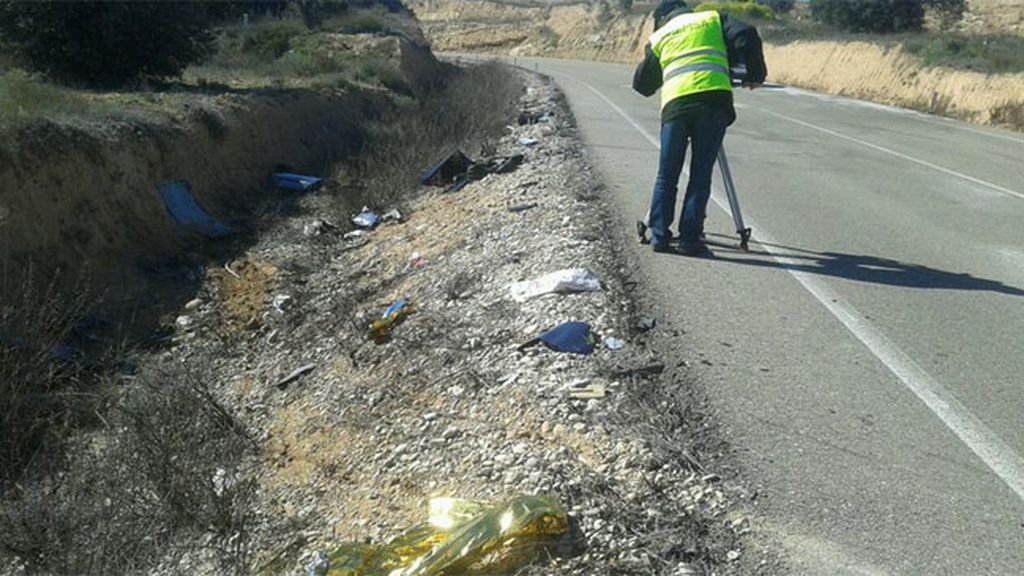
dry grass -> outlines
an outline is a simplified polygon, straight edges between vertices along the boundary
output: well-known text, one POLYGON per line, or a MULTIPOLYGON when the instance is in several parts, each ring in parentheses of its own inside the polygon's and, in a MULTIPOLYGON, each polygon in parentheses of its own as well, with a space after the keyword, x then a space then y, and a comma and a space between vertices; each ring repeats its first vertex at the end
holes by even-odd
POLYGON ((76 438, 74 456, 52 474, 23 481, 5 495, 0 510, 0 550, 14 556, 31 573, 101 575, 144 571, 161 560, 182 558, 187 554, 209 556, 218 573, 231 574, 248 572, 248 534, 254 485, 240 476, 241 459, 251 447, 247 432, 229 409, 216 399, 201 376, 199 365, 184 368, 179 365, 141 375, 137 383, 117 395, 117 406, 106 414, 109 428, 76 438), (188 542, 192 545, 180 548, 179 542, 188 542))
POLYGON ((67 281, 58 274, 46 277, 30 268, 18 283, 0 286, 0 463, 0 484, 16 481, 29 464, 47 459, 54 447, 59 446, 73 424, 91 411, 93 397, 85 393, 80 378, 82 374, 81 360, 69 345, 72 333, 84 316, 91 301, 82 279, 67 281))
POLYGON ((511 116, 522 87, 512 73, 496 62, 467 68, 451 70, 442 85, 420 100, 400 102, 394 111, 370 129, 359 171, 362 175, 359 194, 364 201, 384 208, 418 188, 420 173, 458 148, 474 156, 488 150, 490 140, 498 137, 511 116))

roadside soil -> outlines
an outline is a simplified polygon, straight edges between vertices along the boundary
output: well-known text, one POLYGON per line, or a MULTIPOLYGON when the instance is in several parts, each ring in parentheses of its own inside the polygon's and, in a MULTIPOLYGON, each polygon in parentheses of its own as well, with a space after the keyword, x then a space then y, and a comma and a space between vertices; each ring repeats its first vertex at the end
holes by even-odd
MULTIPOLYGON (((566 104, 554 84, 526 74, 520 119, 497 144, 498 156, 525 155, 525 162, 511 174, 493 174, 453 192, 425 188, 399 206, 405 220, 384 223, 359 239, 344 239, 345 223, 317 224, 336 212, 329 194, 310 194, 299 199, 297 213, 270 226, 244 255, 211 274, 178 322, 174 346, 162 353, 137 359, 142 367, 152 364, 198 366, 224 402, 244 423, 259 447, 234 474, 257 482, 255 516, 248 530, 258 573, 298 573, 320 553, 344 542, 382 543, 425 520, 427 500, 435 495, 496 501, 518 494, 553 494, 569 514, 573 528, 558 548, 529 568, 530 573, 585 574, 680 574, 779 573, 778 559, 745 536, 750 530, 746 512, 756 499, 732 471, 686 368, 685 352, 672 348, 673 332, 636 307, 636 283, 618 247, 622 239, 611 229, 602 187, 588 164, 566 104), (516 349, 545 329, 569 320, 588 321, 599 336, 623 339, 622 349, 599 348, 591 355, 562 354, 539 346, 516 349), (587 267, 601 279, 601 291, 544 296, 519 303, 511 297, 510 284, 561 269, 587 267), (392 341, 378 345, 367 339, 366 326, 398 297, 415 304, 417 311, 394 329, 392 341), (604 397, 576 400, 570 390, 587 385, 604 386, 604 397), (287 384, 279 384, 296 368, 313 368, 287 384)), ((196 555, 165 567, 166 572, 203 572, 208 560, 196 555)))

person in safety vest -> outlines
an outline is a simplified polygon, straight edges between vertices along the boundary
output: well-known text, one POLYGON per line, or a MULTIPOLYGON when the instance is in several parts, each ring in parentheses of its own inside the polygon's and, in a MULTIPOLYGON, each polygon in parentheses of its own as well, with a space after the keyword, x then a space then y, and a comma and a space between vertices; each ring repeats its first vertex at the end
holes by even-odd
POLYGON ((632 88, 647 97, 661 89, 661 146, 658 175, 655 181, 649 215, 652 248, 658 252, 670 251, 671 227, 676 201, 678 183, 688 145, 692 147, 689 179, 681 212, 679 228, 680 251, 689 255, 703 255, 711 253, 703 241, 703 226, 707 203, 710 197, 712 172, 726 129, 735 120, 730 69, 745 65, 746 69, 743 85, 752 89, 760 86, 767 74, 760 37, 754 27, 715 11, 691 12, 682 0, 663 0, 653 11, 655 29, 645 48, 645 57, 635 70, 632 88))

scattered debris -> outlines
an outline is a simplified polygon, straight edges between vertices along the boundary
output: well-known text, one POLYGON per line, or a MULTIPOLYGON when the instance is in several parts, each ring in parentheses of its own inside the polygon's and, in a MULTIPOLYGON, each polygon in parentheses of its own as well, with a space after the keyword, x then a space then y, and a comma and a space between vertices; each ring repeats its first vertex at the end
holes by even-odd
POLYGON ((348 240, 354 240, 362 238, 368 235, 368 231, 363 229, 358 229, 346 233, 343 235, 343 239, 348 240))
POLYGON ((392 209, 384 213, 381 217, 382 222, 395 222, 399 223, 404 222, 404 215, 397 209, 392 209))
POLYGON ((536 145, 540 141, 538 139, 530 137, 521 137, 518 141, 520 145, 528 147, 536 145))
POLYGON ((382 344, 388 342, 391 338, 391 334, 395 326, 401 323, 408 316, 416 312, 415 306, 404 299, 398 299, 388 307, 380 319, 376 320, 371 323, 367 334, 368 338, 377 344, 382 344))
POLYGON ((615 370, 611 373, 614 378, 624 378, 632 376, 652 376, 660 374, 664 371, 665 365, 660 362, 655 362, 643 365, 638 367, 621 369, 615 370))
POLYGON ((584 322, 566 322, 540 334, 538 340, 550 349, 555 351, 582 354, 589 354, 593 352, 598 339, 591 329, 590 325, 584 322))
POLYGON ((289 304, 292 299, 291 295, 283 294, 278 294, 273 298, 272 303, 273 308, 280 314, 285 314, 285 309, 289 304))
POLYGON ((538 203, 534 202, 529 203, 520 204, 508 207, 508 211, 513 213, 517 213, 524 212, 528 210, 532 209, 538 206, 538 203))
POLYGON ((556 271, 532 280, 514 283, 510 287, 512 298, 518 302, 522 302, 541 295, 552 293, 565 293, 591 291, 599 291, 601 287, 599 279, 593 272, 585 268, 575 268, 556 271))
POLYGON ((427 263, 426 259, 418 252, 413 252, 409 257, 409 268, 419 268, 423 266, 427 263))
POLYGON ((582 387, 570 387, 568 390, 568 394, 575 399, 600 399, 606 397, 606 388, 604 384, 590 384, 582 387))
POLYGON ((469 169, 474 163, 467 155, 460 150, 455 150, 439 162, 432 166, 421 175, 420 180, 423 185, 427 185, 439 187, 446 187, 455 184, 466 175, 469 169))
POLYGON ((158 190, 168 214, 183 228, 187 231, 213 238, 223 237, 231 234, 232 230, 226 225, 216 220, 203 210, 195 201, 190 184, 184 180, 176 180, 160 184, 158 190))
POLYGON ((342 545, 328 555, 328 574, 358 576, 384 574, 401 574, 405 576, 430 576, 457 572, 473 574, 513 573, 531 561, 545 556, 544 544, 555 544, 558 538, 568 534, 568 516, 554 497, 521 495, 496 505, 477 501, 448 498, 434 498, 429 501, 429 519, 426 523, 407 530, 386 544, 377 546, 357 543, 342 545), (533 554, 510 554, 513 548, 520 552, 532 548, 533 554))
POLYGON ((317 189, 321 187, 323 183, 321 178, 311 176, 285 172, 279 172, 272 175, 272 181, 276 187, 290 190, 303 192, 317 189))
POLYGON ((327 576, 330 565, 327 553, 323 551, 319 551, 305 566, 306 576, 327 576))
POLYGON ((277 382, 276 387, 282 390, 302 376, 310 372, 315 369, 316 365, 311 363, 300 367, 294 370, 282 379, 277 382))
POLYGON ((372 229, 378 224, 379 220, 378 215, 367 207, 364 206, 358 215, 353 216, 351 220, 355 225, 365 229, 372 229))
POLYGON ((617 350, 621 349, 625 346, 625 342, 623 340, 613 337, 607 337, 604 342, 606 348, 610 350, 617 350))
POLYGON ((476 162, 471 159, 460 150, 457 150, 438 163, 431 167, 421 175, 421 184, 439 187, 445 187, 447 192, 453 192, 459 190, 471 181, 480 180, 490 174, 505 174, 516 170, 525 160, 525 155, 517 154, 505 157, 497 157, 481 162, 476 162))
POLYGON ((652 317, 641 318, 637 324, 637 329, 641 332, 648 332, 652 330, 656 327, 656 319, 652 317))
POLYGON ((338 227, 328 220, 324 219, 315 219, 303 227, 303 235, 307 237, 321 235, 327 233, 338 231, 338 227))

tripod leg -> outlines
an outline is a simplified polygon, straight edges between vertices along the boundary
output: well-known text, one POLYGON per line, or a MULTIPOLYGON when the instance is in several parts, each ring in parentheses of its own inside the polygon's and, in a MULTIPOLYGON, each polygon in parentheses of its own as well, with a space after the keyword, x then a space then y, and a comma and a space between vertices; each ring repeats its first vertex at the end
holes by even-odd
POLYGON ((740 239, 740 248, 744 250, 748 250, 748 244, 752 231, 744 225, 742 214, 731 175, 728 163, 723 147, 719 149, 718 156, 718 160, 720 171, 722 175, 724 186, 737 233, 740 239))

